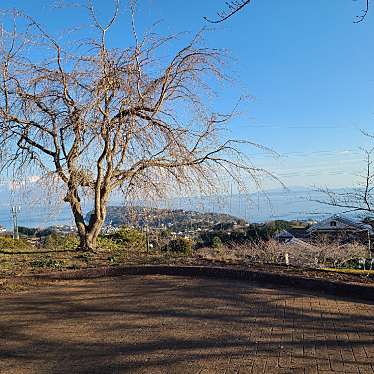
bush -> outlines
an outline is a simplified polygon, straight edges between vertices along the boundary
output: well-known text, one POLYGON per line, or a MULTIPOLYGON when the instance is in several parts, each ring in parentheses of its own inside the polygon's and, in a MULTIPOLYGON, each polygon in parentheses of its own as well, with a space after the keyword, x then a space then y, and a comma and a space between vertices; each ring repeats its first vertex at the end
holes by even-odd
POLYGON ((176 253, 189 254, 192 252, 193 243, 190 239, 184 238, 178 238, 172 240, 166 245, 165 250, 176 253))
POLYGON ((15 240, 10 237, 0 237, 0 250, 25 250, 32 249, 34 246, 25 239, 23 239, 15 240))
POLYGON ((218 249, 222 248, 223 244, 221 239, 219 238, 221 237, 216 236, 214 238, 213 236, 212 243, 212 247, 216 249, 218 249))
POLYGON ((76 249, 79 245, 79 240, 78 236, 73 234, 63 235, 55 233, 52 233, 52 234, 46 237, 42 242, 42 247, 48 249, 62 249, 71 250, 76 249))
POLYGON ((143 249, 146 247, 146 239, 145 234, 141 231, 140 230, 123 227, 124 228, 122 228, 116 232, 107 236, 107 238, 118 244, 121 244, 127 247, 135 247, 143 249))
POLYGON ((108 250, 108 251, 121 249, 124 246, 120 244, 122 243, 116 241, 110 237, 106 236, 99 236, 97 240, 97 247, 100 249, 108 250))

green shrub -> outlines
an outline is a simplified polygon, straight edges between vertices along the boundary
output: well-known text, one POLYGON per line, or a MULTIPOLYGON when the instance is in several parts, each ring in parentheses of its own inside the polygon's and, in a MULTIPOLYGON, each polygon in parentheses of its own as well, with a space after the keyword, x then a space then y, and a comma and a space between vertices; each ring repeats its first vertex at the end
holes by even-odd
POLYGON ((10 237, 0 237, 0 250, 24 250, 33 249, 33 245, 30 243, 25 239, 23 239, 15 240, 10 237))
POLYGON ((141 231, 140 230, 123 227, 124 228, 122 228, 116 232, 107 236, 107 238, 111 239, 113 241, 118 244, 121 244, 126 247, 135 247, 143 249, 146 247, 146 239, 145 234, 141 231))
POLYGON ((178 238, 172 240, 166 245, 165 250, 176 253, 189 254, 192 252, 193 243, 192 240, 185 238, 178 238))
POLYGON ((116 250, 123 248, 123 246, 120 242, 116 241, 110 237, 108 236, 99 236, 97 240, 97 247, 100 249, 109 250, 107 251, 116 250))
POLYGON ((42 243, 42 247, 46 249, 61 249, 72 250, 78 247, 79 243, 79 239, 77 235, 73 234, 63 235, 55 233, 52 233, 52 234, 48 236, 44 239, 42 243))
POLYGON ((212 247, 216 249, 218 249, 222 248, 223 244, 221 239, 219 238, 221 237, 216 236, 214 238, 213 236, 212 243, 212 247))

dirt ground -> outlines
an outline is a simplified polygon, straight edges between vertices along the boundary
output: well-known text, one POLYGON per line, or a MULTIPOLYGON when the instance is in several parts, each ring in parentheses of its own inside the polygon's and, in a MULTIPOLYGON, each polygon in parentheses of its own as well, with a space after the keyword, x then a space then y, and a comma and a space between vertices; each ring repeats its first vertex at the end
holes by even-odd
POLYGON ((374 274, 348 274, 324 271, 317 269, 308 269, 302 267, 250 262, 242 260, 235 261, 231 259, 223 260, 212 258, 206 258, 197 251, 190 255, 183 255, 154 251, 149 252, 136 250, 117 251, 101 249, 91 254, 67 250, 35 251, 24 251, 5 253, 0 253, 0 295, 11 291, 22 289, 24 281, 21 281, 22 276, 60 271, 80 270, 112 266, 135 265, 187 265, 233 267, 243 269, 255 270, 293 275, 309 278, 331 280, 336 280, 348 283, 357 283, 369 285, 374 287, 374 274))
POLYGON ((258 284, 224 280, 187 278, 166 276, 124 276, 80 281, 63 281, 41 285, 0 297, 0 373, 197 373, 201 374, 218 373, 374 373, 374 305, 320 296, 305 292, 286 289, 265 288, 258 284))

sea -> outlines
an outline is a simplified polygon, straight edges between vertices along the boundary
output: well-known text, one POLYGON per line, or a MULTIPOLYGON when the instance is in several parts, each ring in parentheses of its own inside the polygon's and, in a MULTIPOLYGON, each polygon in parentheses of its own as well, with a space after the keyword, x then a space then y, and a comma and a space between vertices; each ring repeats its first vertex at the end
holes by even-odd
MULTIPOLYGON (((263 222, 277 219, 292 220, 296 219, 303 220, 320 220, 332 214, 340 213, 341 209, 321 204, 315 201, 322 197, 310 189, 296 188, 287 190, 282 189, 250 194, 239 194, 182 198, 177 198, 150 203, 138 202, 134 205, 142 205, 162 208, 192 210, 202 212, 225 213, 242 218, 251 223, 263 222)), ((74 221, 69 206, 65 204, 48 205, 41 203, 32 203, 24 199, 16 205, 19 209, 18 215, 18 226, 43 228, 54 225, 73 225, 74 221)), ((3 199, 0 208, 0 225, 8 229, 12 229, 12 215, 11 210, 12 204, 3 199)), ((83 209, 86 215, 91 209, 88 203, 83 209)), ((120 201, 112 201, 110 205, 121 205, 120 201)))
MULTIPOLYGON (((17 216, 18 226, 43 228, 54 225, 74 225, 73 218, 69 206, 53 207, 47 207, 40 204, 30 204, 25 203, 21 205, 16 205, 17 209, 17 216)), ((13 225, 11 206, 3 206, 0 207, 0 225, 8 229, 11 229, 13 225)))

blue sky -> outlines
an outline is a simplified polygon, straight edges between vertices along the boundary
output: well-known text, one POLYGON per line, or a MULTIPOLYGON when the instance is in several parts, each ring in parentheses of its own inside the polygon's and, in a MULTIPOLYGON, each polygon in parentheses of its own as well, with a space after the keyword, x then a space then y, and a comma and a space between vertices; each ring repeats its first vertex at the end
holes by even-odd
MULTIPOLYGON (((372 130, 374 121, 374 50, 372 46, 374 38, 374 8, 363 23, 354 25, 353 21, 364 5, 364 1, 340 0, 253 0, 252 4, 237 15, 206 34, 206 44, 211 48, 226 48, 234 59, 230 68, 237 82, 220 93, 222 97, 218 102, 223 108, 230 108, 244 92, 253 97, 240 107, 241 116, 234 121, 231 132, 236 137, 250 140, 271 147, 282 156, 274 159, 256 150, 249 150, 256 165, 266 168, 278 175, 287 186, 328 185, 332 187, 350 186, 355 183, 358 174, 363 165, 358 147, 371 143, 360 133, 360 129, 372 130)), ((139 0, 136 24, 140 34, 151 27, 154 22, 161 21, 156 30, 161 34, 188 31, 193 33, 205 26, 212 26, 203 21, 203 16, 214 17, 216 11, 224 7, 224 1, 139 0)), ((70 25, 82 23, 82 10, 52 10, 48 0, 2 0, 2 7, 14 7, 23 9, 55 32, 70 25)), ((122 0, 121 22, 110 35, 116 45, 126 46, 129 40, 130 30, 127 2, 122 0)), ((109 0, 97 0, 95 4, 100 15, 103 19, 110 13, 109 0)), ((276 187, 270 181, 265 187, 276 187)))

